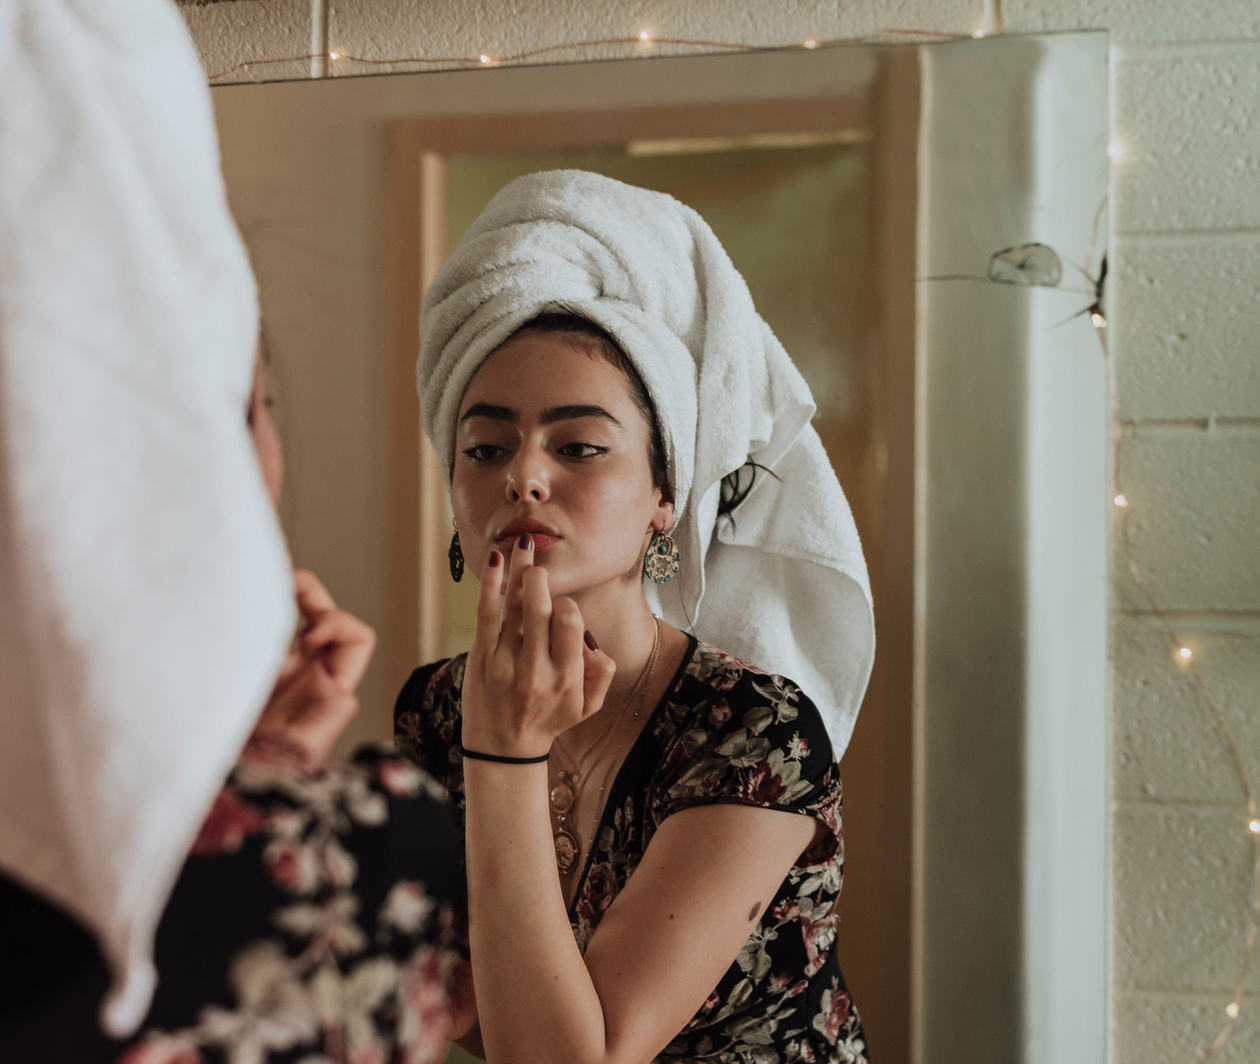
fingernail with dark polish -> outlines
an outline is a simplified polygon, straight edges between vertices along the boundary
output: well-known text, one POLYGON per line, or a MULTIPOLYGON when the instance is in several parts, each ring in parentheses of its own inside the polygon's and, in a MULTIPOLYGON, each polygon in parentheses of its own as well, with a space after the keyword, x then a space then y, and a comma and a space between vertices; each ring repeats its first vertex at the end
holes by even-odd
POLYGON ((488 561, 491 568, 496 568, 502 563, 502 554, 497 550, 493 550, 490 554, 488 561))
POLYGON ((534 542, 531 533, 522 533, 518 541, 518 547, 523 550, 532 550, 534 542))
POLYGON ((599 648, 598 644, 592 633, 587 629, 584 634, 584 639, 586 644, 592 652, 598 652, 599 648))

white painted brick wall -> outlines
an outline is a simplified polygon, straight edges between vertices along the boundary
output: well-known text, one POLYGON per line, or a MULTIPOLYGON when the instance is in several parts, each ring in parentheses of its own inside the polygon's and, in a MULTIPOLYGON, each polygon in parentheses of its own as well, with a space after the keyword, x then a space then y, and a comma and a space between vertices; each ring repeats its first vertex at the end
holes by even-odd
MULTIPOLYGON (((627 35, 645 28, 658 35, 763 43, 923 29, 969 33, 983 24, 986 10, 1001 6, 1006 32, 1107 28, 1113 34, 1116 136, 1126 152, 1116 166, 1111 321, 1126 429, 1124 486, 1142 513, 1133 526, 1140 561, 1165 605, 1195 612, 1175 619, 1240 742, 1255 786, 1260 787, 1260 541, 1260 179, 1260 5, 1254 0, 956 0, 807 0, 769 4, 756 0, 703 0, 609 4, 583 0, 239 0, 185 10, 210 72, 223 72, 242 62, 333 47, 360 55, 471 55, 522 50, 566 39, 627 35)), ((1241 956, 1240 935, 1247 902, 1249 848, 1238 817, 1237 789, 1222 753, 1122 567, 1116 564, 1114 769, 1117 809, 1114 819, 1114 1059, 1117 1064, 1161 1064, 1191 1060, 1215 1036, 1241 956)), ((1260 1060, 1260 1008, 1249 1001, 1220 1064, 1260 1060)), ((302 76, 309 63, 246 67, 225 81, 302 76)))
MULTIPOLYGON (((1192 426, 1136 428, 1136 435, 1122 441, 1123 488, 1132 506, 1130 536, 1140 568, 1161 606, 1174 609, 1247 611, 1260 605, 1260 475, 1260 434, 1251 428, 1207 430, 1192 426)), ((1146 606, 1133 585, 1117 538, 1117 552, 1113 564, 1118 607, 1145 610, 1146 606)))
POLYGON ((1122 313, 1111 333, 1120 346, 1119 383, 1122 417, 1140 421, 1201 418, 1213 414, 1223 418, 1255 417, 1260 384, 1260 232, 1245 232, 1238 238, 1216 233, 1198 237, 1136 235, 1125 239, 1112 267, 1111 298, 1122 313))
POLYGON ((1110 30, 1114 42, 1123 46, 1170 42, 1175 43, 1213 41, 1260 40, 1260 8, 1251 0, 1007 0, 1004 4, 1004 31, 1009 32, 1046 32, 1093 28, 1110 30))
POLYGON ((310 76, 311 65, 308 60, 291 58, 305 55, 313 50, 312 0, 222 0, 218 2, 185 5, 181 8, 201 55, 203 65, 216 84, 238 81, 294 79, 310 76), (284 58, 284 62, 270 62, 284 58))
POLYGON ((1116 67, 1116 136, 1123 153, 1115 169, 1115 229, 1122 234, 1146 231, 1260 227, 1260 58, 1260 42, 1202 47, 1181 55, 1173 46, 1131 54, 1121 48, 1116 67))
MULTIPOLYGON (((1106 26, 1115 47, 1113 123, 1122 152, 1114 171, 1112 321, 1122 415, 1126 420, 1125 489, 1143 513, 1133 522, 1138 559, 1164 605, 1198 611, 1172 618, 1247 761, 1252 786, 1260 785, 1260 428, 1260 10, 1255 2, 1016 0, 1005 9, 1007 31, 1106 26), (1227 429, 1210 427, 1213 416, 1232 419, 1227 429)), ((1196 1059, 1225 1023, 1223 1008, 1240 969, 1252 856, 1240 815, 1239 788, 1221 744, 1153 618, 1138 601, 1117 554, 1117 607, 1139 606, 1138 613, 1117 613, 1114 628, 1113 774, 1118 807, 1114 819, 1114 1057, 1117 1064, 1161 1064, 1196 1059)), ((1247 1005, 1220 1060, 1232 1064, 1260 1060, 1260 1026, 1255 1005, 1247 1005)))
MULTIPOLYGON (((1117 994, 1113 1011, 1116 1035, 1114 1064, 1185 1064, 1198 1060, 1204 1047, 1214 1039, 1221 1027, 1220 995, 1188 992, 1154 993, 1134 993, 1121 989, 1117 994)), ((1213 1064, 1253 1064, 1260 1059, 1260 1025, 1245 1021, 1240 1023, 1222 1052, 1213 1059, 1213 1064)))
MULTIPOLYGON (((1224 747, 1205 708, 1193 697, 1185 666, 1176 658, 1162 624, 1147 613, 1124 618, 1117 628, 1114 649, 1113 789, 1117 800, 1237 803, 1240 790, 1224 747)), ((1260 715, 1256 711, 1256 694, 1260 689, 1260 656, 1257 652, 1257 626, 1246 618, 1201 614, 1177 618, 1178 635, 1196 651, 1195 666, 1213 703, 1218 707, 1241 751, 1260 751, 1260 715)))
MULTIPOLYGON (((1240 955, 1236 944, 1245 932, 1251 872, 1249 847, 1232 844, 1245 836, 1246 817, 1235 808, 1185 803, 1120 803, 1115 814, 1115 892, 1123 904, 1117 906, 1113 935, 1115 980, 1120 987, 1162 991, 1230 988, 1238 975, 1240 955)), ((1253 993, 1260 989, 1260 970, 1253 966, 1248 986, 1253 993)))

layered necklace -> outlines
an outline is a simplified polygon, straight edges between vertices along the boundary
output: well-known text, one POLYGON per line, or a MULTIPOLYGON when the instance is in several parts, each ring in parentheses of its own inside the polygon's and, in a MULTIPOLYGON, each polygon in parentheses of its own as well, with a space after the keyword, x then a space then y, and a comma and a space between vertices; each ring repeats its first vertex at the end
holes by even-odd
MULTIPOLYGON (((573 810, 585 770, 592 760, 604 747, 623 719, 628 707, 633 704, 633 719, 639 719, 641 708, 641 696, 654 671, 660 650, 662 635, 662 621, 654 616, 655 626, 653 644, 646 663, 637 680, 606 728, 575 764, 556 740, 552 747, 562 755, 570 767, 559 771, 557 778, 550 788, 549 797, 554 826, 553 839, 555 846, 557 866, 561 874, 566 874, 574 867, 581 848, 579 835, 570 827, 568 814, 573 810)), ((598 792, 593 830, 602 812, 604 796, 616 758, 612 758, 598 792)))

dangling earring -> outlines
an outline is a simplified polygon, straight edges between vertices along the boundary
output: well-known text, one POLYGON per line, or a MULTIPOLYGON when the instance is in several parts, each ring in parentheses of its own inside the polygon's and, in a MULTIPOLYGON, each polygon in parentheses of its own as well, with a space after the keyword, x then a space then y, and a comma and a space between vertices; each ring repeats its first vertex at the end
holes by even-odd
POLYGON ((654 531, 644 558, 643 568, 644 574, 658 584, 670 581, 680 571, 680 552, 675 540, 663 531, 654 531))
POLYGON ((457 584, 462 578, 465 567, 465 560, 459 540, 457 529, 453 534, 448 551, 448 558, 451 577, 457 584))

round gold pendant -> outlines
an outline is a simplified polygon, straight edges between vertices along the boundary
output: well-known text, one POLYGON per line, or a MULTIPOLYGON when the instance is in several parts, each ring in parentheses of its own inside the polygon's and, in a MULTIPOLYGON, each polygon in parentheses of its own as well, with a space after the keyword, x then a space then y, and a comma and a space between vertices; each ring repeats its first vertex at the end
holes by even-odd
POLYGON ((553 836, 558 869, 562 873, 568 873, 573 867, 577 857, 579 847, 577 838, 565 828, 561 827, 556 830, 553 836))
POLYGON ((559 814, 567 813, 573 805, 576 795, 575 790, 567 775, 560 777, 552 786, 549 794, 549 798, 552 809, 559 814))

